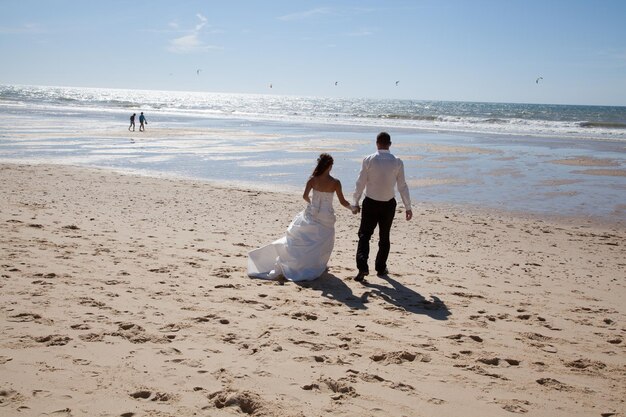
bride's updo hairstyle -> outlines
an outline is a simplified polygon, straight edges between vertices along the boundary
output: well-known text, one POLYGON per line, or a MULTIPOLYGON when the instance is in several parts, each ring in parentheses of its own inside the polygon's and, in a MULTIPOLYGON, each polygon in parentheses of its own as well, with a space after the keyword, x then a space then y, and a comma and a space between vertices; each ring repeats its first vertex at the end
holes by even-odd
POLYGON ((317 165, 314 170, 311 177, 315 177, 320 175, 325 172, 328 167, 332 165, 334 161, 331 155, 327 153, 321 153, 317 160, 317 165))

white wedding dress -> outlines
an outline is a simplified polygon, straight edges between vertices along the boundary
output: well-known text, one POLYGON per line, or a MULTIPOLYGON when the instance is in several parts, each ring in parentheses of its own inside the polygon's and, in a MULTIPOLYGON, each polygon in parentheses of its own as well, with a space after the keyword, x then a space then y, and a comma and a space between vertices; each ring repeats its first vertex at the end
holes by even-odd
POLYGON ((313 189, 311 202, 304 211, 297 214, 289 226, 285 236, 263 247, 249 252, 248 257, 248 276, 266 279, 273 279, 281 275, 291 281, 304 281, 316 279, 325 271, 334 246, 335 231, 334 226, 336 218, 334 213, 333 204, 334 192, 321 192, 313 189))

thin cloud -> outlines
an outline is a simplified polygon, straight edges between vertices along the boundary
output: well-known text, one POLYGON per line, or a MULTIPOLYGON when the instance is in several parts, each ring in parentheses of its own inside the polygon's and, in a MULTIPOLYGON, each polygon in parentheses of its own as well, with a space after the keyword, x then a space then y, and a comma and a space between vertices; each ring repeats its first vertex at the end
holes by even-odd
MULTIPOLYGON (((167 50, 170 52, 180 54, 187 54, 204 52, 215 49, 221 49, 221 47, 204 43, 200 36, 208 21, 206 17, 199 13, 195 14, 199 21, 192 30, 185 31, 185 35, 170 40, 167 50)), ((168 25, 173 28, 178 28, 178 22, 172 22, 168 25)))
POLYGON ((374 34, 375 33, 370 30, 365 29, 361 30, 360 30, 352 32, 347 34, 347 36, 354 37, 363 37, 370 36, 374 34))
POLYGON ((199 31, 205 26, 207 22, 207 18, 202 15, 198 13, 196 15, 200 21, 201 22, 197 25, 196 26, 195 30, 198 31, 199 31))
POLYGON ((318 8, 300 12, 297 12, 277 17, 278 20, 287 21, 302 20, 310 18, 315 16, 327 14, 331 13, 331 9, 325 7, 323 8, 318 8))
POLYGON ((204 52, 215 49, 221 49, 221 47, 213 45, 208 45, 204 43, 199 39, 197 34, 193 34, 184 36, 171 40, 167 50, 174 53, 183 54, 187 54, 200 52, 204 52))
POLYGON ((44 31, 39 24, 28 23, 18 27, 0 27, 0 34, 11 34, 20 35, 39 34, 44 33, 44 31))

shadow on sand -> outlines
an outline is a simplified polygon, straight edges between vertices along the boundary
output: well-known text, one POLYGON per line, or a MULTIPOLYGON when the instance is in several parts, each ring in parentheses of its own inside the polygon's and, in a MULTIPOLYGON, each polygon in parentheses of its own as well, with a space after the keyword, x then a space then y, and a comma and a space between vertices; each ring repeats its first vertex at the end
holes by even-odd
POLYGON ((371 283, 367 280, 362 283, 363 287, 369 289, 360 296, 356 296, 344 281, 331 273, 327 272, 314 281, 294 282, 299 286, 321 292, 321 295, 335 301, 340 302, 353 309, 367 309, 368 297, 375 296, 396 307, 400 310, 416 314, 426 315, 437 320, 446 320, 451 313, 443 301, 435 296, 431 296, 431 300, 427 300, 425 297, 388 276, 372 279, 385 281, 386 284, 371 283))
POLYGON ((376 277, 370 279, 386 281, 389 285, 383 285, 376 283, 370 282, 366 279, 362 284, 363 286, 371 289, 371 291, 365 293, 364 298, 369 293, 377 296, 400 309, 410 313, 426 315, 436 320, 446 320, 451 313, 443 301, 434 295, 431 295, 431 300, 427 300, 424 296, 398 282, 387 275, 378 278, 376 277))
POLYGON ((367 309, 365 304, 367 301, 363 302, 363 299, 353 294, 352 289, 341 279, 330 273, 326 272, 318 278, 312 281, 293 282, 298 286, 321 292, 322 296, 327 298, 344 304, 351 309, 359 309, 363 310, 367 309))

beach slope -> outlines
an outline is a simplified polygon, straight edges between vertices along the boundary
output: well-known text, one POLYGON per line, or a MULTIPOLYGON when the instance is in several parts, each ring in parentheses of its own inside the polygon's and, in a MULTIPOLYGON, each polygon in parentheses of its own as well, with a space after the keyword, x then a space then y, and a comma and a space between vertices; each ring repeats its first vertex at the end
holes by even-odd
POLYGON ((394 224, 388 278, 369 277, 364 285, 352 281, 359 218, 338 207, 336 245, 327 273, 311 283, 282 285, 246 277, 247 252, 281 236, 295 214, 305 206, 300 196, 221 187, 210 183, 124 175, 102 170, 60 166, 0 164, 0 415, 109 416, 233 416, 501 416, 519 414, 538 416, 623 416, 626 411, 626 229, 623 224, 598 224, 589 220, 553 219, 414 204, 414 219, 407 223, 400 210, 394 224))

